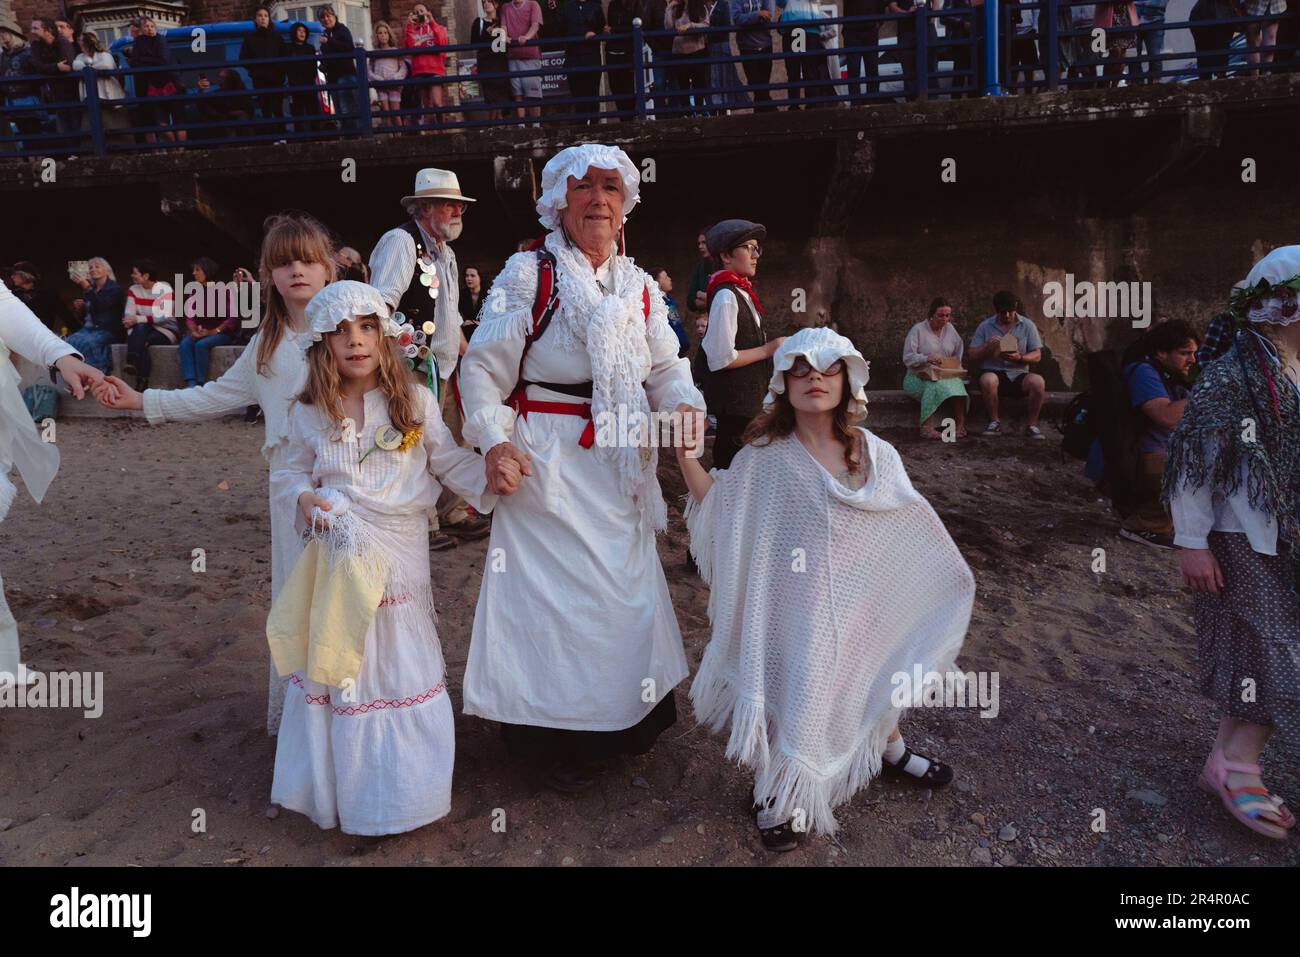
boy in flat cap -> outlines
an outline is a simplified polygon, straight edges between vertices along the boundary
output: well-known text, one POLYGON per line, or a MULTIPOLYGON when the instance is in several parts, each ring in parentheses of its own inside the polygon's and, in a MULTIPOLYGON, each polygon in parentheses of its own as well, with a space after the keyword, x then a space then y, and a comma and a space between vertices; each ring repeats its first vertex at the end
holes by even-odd
POLYGON ((772 357, 785 338, 780 336, 769 341, 761 323, 763 311, 751 282, 755 275, 766 231, 763 225, 740 219, 728 219, 714 225, 705 233, 708 250, 723 267, 710 277, 706 295, 709 324, 701 344, 709 375, 704 377, 707 406, 717 419, 712 467, 726 469, 742 444, 742 437, 749 422, 760 412, 772 373, 772 357))

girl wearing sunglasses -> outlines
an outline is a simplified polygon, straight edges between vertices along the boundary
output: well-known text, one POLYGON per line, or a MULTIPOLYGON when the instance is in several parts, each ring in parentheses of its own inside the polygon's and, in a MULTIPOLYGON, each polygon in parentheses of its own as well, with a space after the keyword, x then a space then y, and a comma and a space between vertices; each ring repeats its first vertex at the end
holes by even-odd
POLYGON ((691 495, 686 510, 691 552, 710 587, 711 639, 690 692, 698 721, 719 730, 730 721, 727 756, 751 767, 756 775, 752 809, 764 846, 773 851, 793 851, 806 831, 835 832, 834 807, 848 800, 883 769, 929 788, 950 783, 952 768, 908 749, 897 726, 903 707, 922 703, 919 687, 900 695, 900 676, 951 674, 969 622, 974 596, 974 578, 934 510, 912 486, 897 451, 859 424, 866 407, 867 362, 848 340, 826 328, 801 329, 777 350, 764 411, 752 422, 729 469, 704 471, 697 446, 676 450, 691 495))

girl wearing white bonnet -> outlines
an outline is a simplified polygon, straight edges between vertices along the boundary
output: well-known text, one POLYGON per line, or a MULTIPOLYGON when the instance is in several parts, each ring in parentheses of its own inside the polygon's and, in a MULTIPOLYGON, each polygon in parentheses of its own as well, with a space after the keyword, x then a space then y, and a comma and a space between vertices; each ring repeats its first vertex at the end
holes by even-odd
POLYGON ((834 807, 848 800, 884 768, 931 788, 952 781, 952 768, 907 748, 897 727, 903 706, 920 703, 921 688, 899 689, 897 677, 951 672, 969 623, 974 597, 974 578, 935 511, 913 487, 895 449, 858 424, 866 410, 867 363, 847 339, 825 328, 800 330, 778 349, 765 410, 755 419, 729 468, 706 473, 693 450, 678 449, 678 461, 691 492, 687 512, 691 551, 711 589, 709 608, 713 634, 690 692, 698 720, 718 730, 731 723, 727 755, 755 770, 754 811, 763 844, 774 852, 792 850, 806 830, 834 833, 834 807))
POLYGON ((548 232, 539 250, 512 255, 492 286, 459 373, 467 440, 485 452, 491 488, 503 494, 493 521, 488 562, 476 610, 464 688, 465 712, 502 723, 509 751, 542 765, 552 786, 570 792, 592 785, 592 765, 616 754, 645 752, 675 719, 674 688, 689 672, 655 543, 655 532, 666 527, 666 511, 656 475, 657 453, 644 441, 597 441, 595 424, 616 417, 677 410, 698 424, 705 406, 677 345, 658 284, 621 251, 622 225, 639 199, 639 173, 628 156, 616 147, 590 144, 562 149, 544 168, 537 211, 548 232), (549 289, 558 301, 553 310, 535 311, 549 289))
POLYGON ((1215 701, 1221 715, 1217 737, 1200 775, 1199 786, 1220 799, 1225 809, 1243 825, 1268 838, 1283 840, 1296 823, 1292 811, 1262 783, 1259 758, 1273 733, 1294 739, 1300 734, 1300 627, 1300 396, 1300 245, 1276 249, 1258 262, 1231 295, 1231 311, 1237 327, 1226 353, 1206 365, 1171 438, 1163 488, 1174 522, 1183 578, 1193 592, 1202 692, 1215 701))

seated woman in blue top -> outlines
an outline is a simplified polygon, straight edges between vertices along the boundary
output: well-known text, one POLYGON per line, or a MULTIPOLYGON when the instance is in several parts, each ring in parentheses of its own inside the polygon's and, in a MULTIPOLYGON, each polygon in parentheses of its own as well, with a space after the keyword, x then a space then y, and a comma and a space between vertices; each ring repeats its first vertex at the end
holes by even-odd
POLYGON ((112 372, 111 344, 125 342, 126 337, 123 321, 126 300, 124 291, 116 281, 112 266, 100 256, 88 260, 89 276, 72 276, 83 287, 83 297, 77 301, 77 310, 83 322, 81 328, 69 335, 65 341, 83 355, 87 364, 107 374, 112 372))
MULTIPOLYGON (((1122 360, 1128 407, 1136 418, 1133 431, 1136 489, 1132 499, 1135 505, 1125 516, 1119 535, 1129 540, 1162 548, 1173 548, 1173 521, 1161 502, 1161 486, 1170 438, 1183 413, 1190 387, 1189 375, 1195 365, 1199 338, 1194 328, 1185 321, 1175 320, 1157 324, 1127 349, 1122 360)), ((1099 483, 1105 475, 1105 461, 1100 440, 1093 443, 1085 470, 1086 477, 1099 483)))

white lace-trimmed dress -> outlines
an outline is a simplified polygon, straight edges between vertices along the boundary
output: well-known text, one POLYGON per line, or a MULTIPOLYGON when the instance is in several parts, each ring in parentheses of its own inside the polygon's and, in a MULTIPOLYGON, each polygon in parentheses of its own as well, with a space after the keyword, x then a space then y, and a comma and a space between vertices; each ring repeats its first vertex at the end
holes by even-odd
POLYGON ((379 540, 390 571, 382 600, 366 636, 361 671, 350 693, 320 684, 297 672, 291 677, 277 745, 272 802, 307 815, 321 828, 340 826, 345 833, 371 835, 401 833, 435 821, 450 811, 454 745, 453 709, 445 685, 445 667, 437 633, 429 558, 427 510, 435 505, 444 483, 483 513, 491 510, 496 497, 486 493, 483 458, 458 446, 442 421, 431 391, 419 388, 423 419, 421 443, 405 452, 376 450, 359 460, 374 444, 376 429, 389 423, 384 395, 376 388, 364 396, 365 421, 347 436, 315 407, 295 403, 289 413, 289 437, 279 465, 271 473, 272 498, 280 512, 294 511, 298 535, 306 529, 297 502, 302 492, 326 486, 342 492, 379 540))
MULTIPOLYGON (((260 333, 249 342, 235 364, 222 376, 196 388, 171 390, 147 389, 143 394, 143 413, 151 426, 167 422, 198 422, 241 411, 253 404, 261 406, 265 423, 265 435, 261 450, 272 471, 281 466, 286 442, 289 403, 302 390, 306 379, 305 351, 301 343, 302 334, 288 330, 272 354, 264 374, 257 371, 256 355, 260 341, 260 333)), ((271 545, 271 598, 272 604, 302 549, 300 538, 294 531, 295 510, 277 511, 273 497, 270 507, 271 545)), ((285 690, 271 662, 269 669, 267 733, 274 736, 279 726, 285 690)))
MULTIPOLYGON (((597 760, 619 753, 642 753, 675 718, 674 687, 688 675, 688 667, 651 525, 620 485, 618 468, 578 442, 588 423, 578 416, 532 412, 524 419, 503 403, 517 383, 537 282, 537 255, 524 252, 511 257, 493 285, 459 372, 467 440, 485 452, 506 439, 531 456, 533 475, 523 478, 516 492, 498 502, 488 552, 503 557, 503 568, 485 573, 477 605, 465 681, 465 712, 502 723, 511 753, 536 760, 597 760)), ((593 380, 590 353, 562 335, 565 321, 583 322, 585 315, 564 316, 576 304, 564 297, 568 281, 590 283, 590 297, 620 295, 645 327, 651 365, 643 386, 652 410, 672 410, 682 402, 702 409, 705 403, 692 383, 688 360, 677 358, 678 345, 658 286, 628 258, 614 255, 596 272, 563 249, 553 232, 546 242, 559 255, 560 307, 548 330, 529 350, 522 369, 525 381, 569 385, 593 380), (642 288, 650 295, 650 317, 646 325, 641 303, 642 288)), ((526 392, 531 400, 570 403, 584 400, 533 384, 526 392)))

